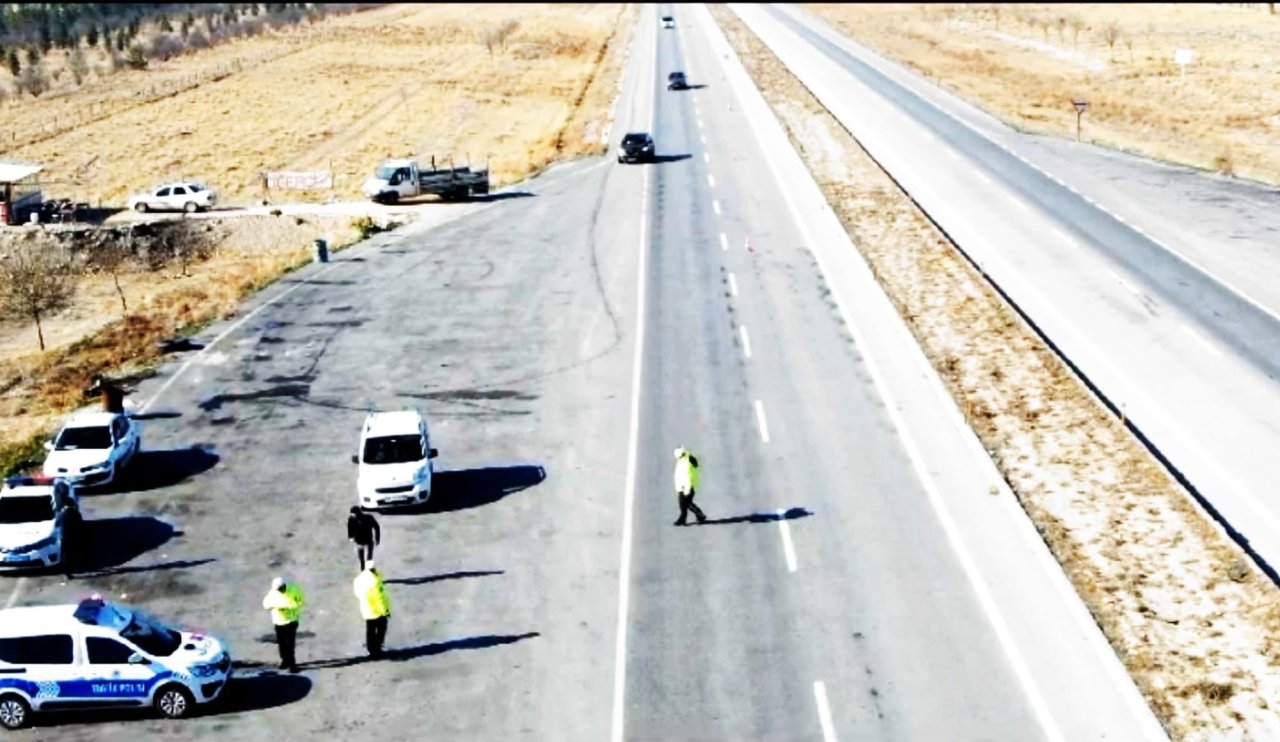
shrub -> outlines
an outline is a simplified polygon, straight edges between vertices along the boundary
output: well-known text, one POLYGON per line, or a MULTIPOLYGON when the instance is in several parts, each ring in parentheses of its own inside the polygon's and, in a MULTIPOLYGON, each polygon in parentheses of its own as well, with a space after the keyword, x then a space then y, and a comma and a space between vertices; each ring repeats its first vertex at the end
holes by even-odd
POLYGON ((360 240, 366 239, 383 230, 372 217, 365 215, 353 217, 351 224, 352 228, 356 231, 360 240))

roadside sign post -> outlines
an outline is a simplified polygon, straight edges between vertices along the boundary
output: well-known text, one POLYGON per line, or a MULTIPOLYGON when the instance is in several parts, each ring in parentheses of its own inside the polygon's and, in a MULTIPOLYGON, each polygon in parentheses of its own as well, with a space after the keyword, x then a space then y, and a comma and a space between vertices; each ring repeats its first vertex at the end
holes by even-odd
POLYGON ((1180 48, 1175 50, 1174 59, 1175 63, 1179 65, 1180 69, 1180 77, 1184 79, 1186 67, 1194 61, 1194 50, 1180 48))
POLYGON ((1083 113, 1088 109, 1090 103, 1086 100, 1080 99, 1073 99, 1072 102, 1077 114, 1077 141, 1081 141, 1081 121, 1083 113))

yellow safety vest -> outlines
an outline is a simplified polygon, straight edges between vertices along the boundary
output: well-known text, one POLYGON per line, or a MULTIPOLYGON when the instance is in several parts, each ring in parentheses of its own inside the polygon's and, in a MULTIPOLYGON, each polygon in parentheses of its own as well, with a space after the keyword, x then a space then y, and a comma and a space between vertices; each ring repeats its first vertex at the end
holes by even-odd
POLYGON ((303 592, 295 584, 287 584, 283 592, 274 589, 269 591, 263 599, 263 608, 270 610, 272 620, 274 625, 286 625, 298 621, 304 602, 303 592))
POLYGON ((677 493, 682 494, 687 494, 697 489, 699 480, 698 467, 694 465, 690 459, 691 455, 687 452, 676 461, 674 476, 674 482, 677 493))
POLYGON ((390 615, 390 607, 383 579, 380 574, 375 571, 366 569, 357 576, 353 583, 353 591, 359 602, 362 616, 366 621, 390 615))

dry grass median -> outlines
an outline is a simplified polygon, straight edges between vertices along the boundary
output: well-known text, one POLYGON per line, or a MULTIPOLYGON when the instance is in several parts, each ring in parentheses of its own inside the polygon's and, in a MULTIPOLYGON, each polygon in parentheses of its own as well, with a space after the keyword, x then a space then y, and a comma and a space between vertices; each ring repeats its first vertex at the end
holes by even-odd
POLYGON ((1121 423, 1104 408, 824 108, 730 10, 715 5, 713 13, 801 153, 830 202, 1018 498, 1168 732, 1177 739, 1274 739, 1276 719, 1271 705, 1280 691, 1280 591, 1246 558, 1121 423))
POLYGON ((932 4, 816 4, 808 7, 860 42, 909 66, 1020 129, 1073 138, 1076 120, 1071 98, 1091 101, 1082 126, 1085 140, 1168 161, 1280 184, 1280 14, 1268 13, 1268 4, 1170 4, 932 4), (1191 49, 1195 57, 1183 77, 1174 59, 1176 49, 1191 49))

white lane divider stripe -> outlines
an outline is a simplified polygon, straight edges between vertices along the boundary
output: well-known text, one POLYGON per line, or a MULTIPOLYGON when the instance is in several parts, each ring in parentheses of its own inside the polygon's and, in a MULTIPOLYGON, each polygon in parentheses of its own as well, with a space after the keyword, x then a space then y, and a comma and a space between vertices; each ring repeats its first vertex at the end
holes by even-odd
POLYGON ((697 125, 699 129, 703 129, 703 122, 701 118, 699 118, 701 117, 697 118, 697 125))
POLYGON ((747 329, 744 325, 740 325, 740 334, 743 347, 744 356, 749 359, 751 357, 751 353, 749 337, 747 329))
POLYGON ((1215 355, 1220 357, 1224 354, 1216 347, 1203 335, 1187 325, 1182 325, 1183 330, 1194 340, 1215 355))
POLYGON ((836 742, 837 738, 835 732, 825 686, 822 681, 815 681, 814 686, 814 693, 824 742, 836 742))
POLYGON ((704 152, 703 156, 704 162, 705 163, 709 163, 710 159, 709 154, 704 152))
POLYGON ((721 208, 718 200, 713 199, 713 209, 716 214, 719 215, 721 214, 721 208))
POLYGON ((705 136, 700 134, 700 140, 701 144, 705 145, 706 144, 706 140, 705 136))
POLYGON ((719 237, 723 251, 728 251, 728 246, 727 235, 724 233, 720 233, 719 237))
POLYGON ((784 550, 784 554, 789 572, 794 574, 797 570, 797 562, 788 523, 785 517, 786 509, 778 509, 777 512, 784 550))
POLYGON ((728 277, 731 295, 736 297, 738 293, 738 290, 735 277, 733 273, 730 273, 728 277))
POLYGON ((764 443, 769 443, 770 439, 764 407, 760 400, 756 400, 754 404, 757 420, 761 437, 764 443))
POLYGON ((709 174, 708 174, 707 178, 709 186, 710 187, 715 187, 715 180, 713 175, 709 174))

